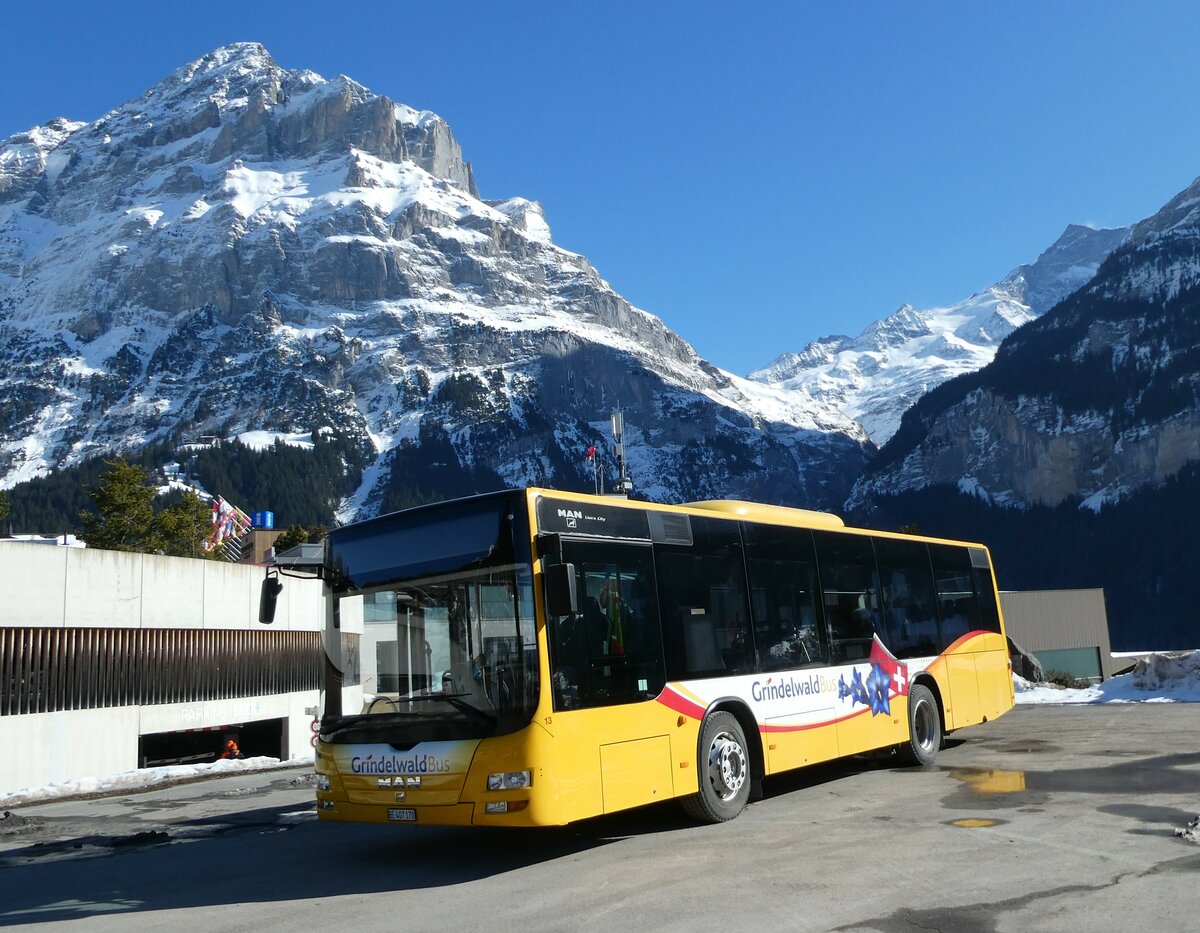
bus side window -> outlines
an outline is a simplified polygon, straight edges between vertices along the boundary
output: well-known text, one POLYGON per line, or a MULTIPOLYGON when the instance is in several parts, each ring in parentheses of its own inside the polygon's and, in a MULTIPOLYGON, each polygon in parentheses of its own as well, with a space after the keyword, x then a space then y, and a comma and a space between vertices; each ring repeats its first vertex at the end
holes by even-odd
POLYGON ((550 621, 555 709, 587 708, 642 701, 655 697, 665 684, 657 604, 653 583, 653 563, 650 547, 604 542, 564 542, 564 559, 576 566, 579 612, 550 621))
POLYGON ((874 542, 879 571, 886 633, 883 639, 890 652, 898 658, 927 657, 937 655, 939 641, 937 617, 934 608, 936 600, 933 574, 927 545, 920 541, 877 537, 874 542))
POLYGON ((875 559, 870 537, 817 530, 814 534, 816 545, 824 609, 829 628, 832 663, 838 664, 869 658, 875 632, 881 628, 875 559))
POLYGON ((970 556, 967 547, 931 543, 929 547, 934 572, 941 637, 940 649, 944 650, 961 636, 980 628, 979 609, 975 589, 970 556))
POLYGON ((655 546, 657 574, 668 662, 668 675, 673 679, 747 672, 754 668, 754 645, 750 632, 746 585, 738 525, 734 522, 693 516, 691 523, 693 542, 692 546, 660 544, 655 546))
POLYGON ((970 548, 976 594, 980 611, 979 616, 979 628, 989 631, 999 633, 1001 629, 999 613, 997 604, 996 587, 991 564, 986 550, 982 548, 970 548))
POLYGON ((752 598, 753 625, 761 671, 771 671, 825 664, 827 656, 818 613, 816 560, 811 530, 744 522, 742 526, 752 598))

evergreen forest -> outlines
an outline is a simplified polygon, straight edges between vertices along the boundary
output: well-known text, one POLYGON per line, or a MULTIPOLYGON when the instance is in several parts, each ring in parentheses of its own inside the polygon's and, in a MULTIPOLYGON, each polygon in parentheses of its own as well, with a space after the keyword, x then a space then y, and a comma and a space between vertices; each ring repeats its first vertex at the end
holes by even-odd
MULTIPOLYGON (((275 513, 275 527, 332 525, 339 501, 358 487, 366 457, 354 441, 333 433, 315 433, 312 450, 279 442, 259 451, 232 440, 208 447, 187 445, 178 449, 171 443, 154 444, 124 454, 124 460, 145 470, 153 482, 166 484, 165 465, 178 462, 187 482, 194 483, 211 494, 220 496, 248 513, 264 509, 275 513)), ((81 530, 81 513, 95 511, 87 489, 98 485, 106 469, 107 454, 18 485, 7 491, 10 513, 4 521, 3 532, 61 534, 81 530)), ((169 505, 175 498, 168 494, 163 501, 169 505)))

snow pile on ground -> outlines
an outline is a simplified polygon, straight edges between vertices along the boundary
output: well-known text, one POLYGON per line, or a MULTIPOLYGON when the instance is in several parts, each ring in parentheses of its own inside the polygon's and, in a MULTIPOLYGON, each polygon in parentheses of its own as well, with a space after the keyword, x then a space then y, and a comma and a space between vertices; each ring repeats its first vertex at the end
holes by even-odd
POLYGON ((1176 829, 1175 835, 1193 843, 1200 844, 1200 816, 1198 816, 1189 822, 1187 827, 1183 829, 1176 829))
POLYGON ((0 795, 0 808, 36 803, 71 797, 105 794, 123 790, 146 790, 157 786, 204 777, 240 772, 261 771, 313 765, 313 755, 309 755, 286 760, 263 756, 243 759, 224 759, 206 763, 149 768, 130 771, 104 778, 86 777, 35 789, 28 788, 0 795))
POLYGON ((1043 704, 1056 705, 1075 704, 1153 702, 1200 702, 1200 650, 1183 655, 1153 654, 1139 661, 1132 672, 1116 676, 1105 682, 1080 689, 1072 689, 1044 683, 1032 683, 1014 674, 1015 697, 1017 704, 1043 704))
POLYGON ((1195 690, 1200 687, 1200 649, 1188 655, 1178 656, 1155 654, 1138 662, 1132 674, 1135 685, 1144 690, 1153 690, 1183 688, 1195 690))

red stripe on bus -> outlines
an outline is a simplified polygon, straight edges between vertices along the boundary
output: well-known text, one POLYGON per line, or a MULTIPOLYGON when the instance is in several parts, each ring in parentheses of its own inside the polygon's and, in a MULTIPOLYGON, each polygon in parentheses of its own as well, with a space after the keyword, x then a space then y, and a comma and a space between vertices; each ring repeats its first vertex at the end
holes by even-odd
MULTIPOLYGON (((670 709, 698 720, 704 717, 706 707, 680 694, 668 685, 655 700, 670 709)), ((869 708, 865 707, 845 715, 816 723, 789 725, 759 723, 758 728, 760 733, 771 733, 804 731, 833 725, 852 719, 870 712, 869 708)), ((986 630, 974 630, 959 637, 922 670, 913 672, 909 676, 929 671, 940 661, 944 661, 949 655, 969 642, 979 637, 996 633, 986 630)))
POLYGON ((705 707, 681 695, 668 686, 657 698, 658 702, 675 711, 696 719, 703 719, 705 707))
POLYGON ((974 630, 961 636, 945 649, 939 657, 944 657, 967 642, 981 636, 998 633, 985 630, 974 630))

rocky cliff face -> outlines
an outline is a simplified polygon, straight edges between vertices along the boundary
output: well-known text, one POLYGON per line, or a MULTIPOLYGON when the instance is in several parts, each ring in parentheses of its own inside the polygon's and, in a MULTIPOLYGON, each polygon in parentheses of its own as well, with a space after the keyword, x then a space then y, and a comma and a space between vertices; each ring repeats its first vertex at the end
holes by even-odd
POLYGON ((1022 325, 1037 318, 1092 278, 1101 261, 1129 237, 1128 228, 1098 230, 1072 225, 1034 263, 1022 265, 999 282, 950 307, 918 310, 907 304, 888 317, 867 327, 858 337, 834 336, 815 341, 798 353, 784 353, 768 366, 751 374, 749 378, 769 384, 804 391, 835 406, 864 425, 873 441, 882 446, 897 430, 904 412, 929 390, 957 376, 980 369, 993 358, 1002 340, 1022 325))
POLYGON ((947 483, 996 503, 1054 505, 1074 497, 1093 509, 1119 501, 1136 489, 1160 484, 1200 457, 1200 229, 1200 179, 1153 216, 1134 226, 1128 242, 1105 260, 1092 280, 1039 320, 1012 334, 1001 346, 991 366, 937 388, 915 406, 855 489, 850 503, 859 508, 875 497, 947 483))
POLYGON ((341 516, 371 515, 396 465, 420 450, 469 484, 538 482, 590 487, 582 451, 604 438, 609 411, 619 404, 626 412, 632 477, 644 493, 664 500, 738 495, 823 508, 842 498, 873 448, 859 424, 812 396, 738 379, 701 360, 686 341, 615 293, 584 258, 554 246, 540 205, 530 200, 482 201, 451 129, 441 119, 374 94, 348 78, 284 70, 257 44, 240 44, 217 50, 92 123, 53 122, 0 143, 0 487, 88 457, 172 436, 333 428, 356 442, 372 464, 341 516))

